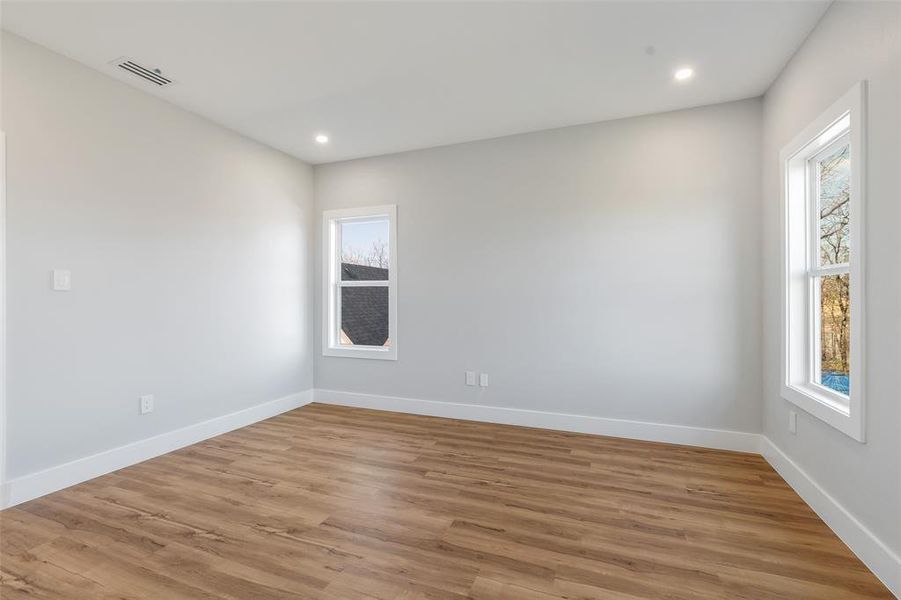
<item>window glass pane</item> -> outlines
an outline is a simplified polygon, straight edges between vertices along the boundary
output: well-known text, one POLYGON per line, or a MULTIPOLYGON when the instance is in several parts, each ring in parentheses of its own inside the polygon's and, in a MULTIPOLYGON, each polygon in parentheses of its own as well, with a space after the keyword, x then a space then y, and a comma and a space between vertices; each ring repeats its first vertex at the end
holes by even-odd
POLYGON ((821 370, 819 383, 845 395, 849 395, 850 381, 849 359, 850 351, 850 298, 849 291, 850 275, 846 274, 819 277, 820 293, 820 330, 821 370))
POLYGON ((339 223, 341 230, 341 280, 388 280, 389 256, 389 221, 384 217, 364 220, 352 220, 339 223))
POLYGON ((850 145, 846 143, 837 147, 824 156, 817 158, 817 171, 819 178, 819 215, 820 265, 844 264, 849 262, 850 170, 850 145))
POLYGON ((341 287, 341 321, 340 344, 345 345, 380 346, 390 347, 389 332, 389 288, 384 286, 376 287, 341 287))

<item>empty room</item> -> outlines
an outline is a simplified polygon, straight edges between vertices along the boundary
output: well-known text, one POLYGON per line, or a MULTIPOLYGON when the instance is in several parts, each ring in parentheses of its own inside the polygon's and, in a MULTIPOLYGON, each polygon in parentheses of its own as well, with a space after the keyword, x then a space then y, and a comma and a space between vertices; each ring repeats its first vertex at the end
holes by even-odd
POLYGON ((0 599, 117 600, 836 600, 901 599, 901 2, 796 0, 451 2, 2 0, 0 24, 0 599))

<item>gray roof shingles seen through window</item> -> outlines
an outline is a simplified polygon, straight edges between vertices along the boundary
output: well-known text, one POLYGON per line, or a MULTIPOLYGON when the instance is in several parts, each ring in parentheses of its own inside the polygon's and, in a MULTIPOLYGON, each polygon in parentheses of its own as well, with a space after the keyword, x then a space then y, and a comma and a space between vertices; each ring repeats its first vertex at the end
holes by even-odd
MULTIPOLYGON (((354 345, 383 346, 388 339, 388 308, 389 300, 387 287, 344 287, 341 291, 342 295, 341 300, 342 313, 341 318, 342 330, 354 345)), ((388 279, 388 269, 345 263, 341 263, 342 281, 384 281, 388 279)))

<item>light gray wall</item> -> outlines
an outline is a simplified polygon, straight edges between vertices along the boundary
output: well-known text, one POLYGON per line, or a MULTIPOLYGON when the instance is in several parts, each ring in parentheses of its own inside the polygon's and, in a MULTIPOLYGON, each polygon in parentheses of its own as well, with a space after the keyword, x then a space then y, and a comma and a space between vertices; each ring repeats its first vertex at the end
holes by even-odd
POLYGON ((757 432, 761 426, 759 344, 759 153, 760 101, 749 100, 697 109, 568 128, 315 167, 317 216, 325 209, 380 204, 398 205, 398 362, 322 357, 318 338, 315 358, 317 388, 757 432), (491 386, 485 390, 464 386, 464 370, 488 372, 491 386))
POLYGON ((898 239, 901 159, 899 152, 901 100, 901 65, 899 61, 900 3, 847 3, 835 3, 764 98, 763 202, 764 236, 762 245, 764 290, 764 433, 831 495, 896 552, 901 552, 901 443, 901 394, 898 387, 899 357, 899 271, 901 267, 898 239), (798 435, 789 434, 787 427, 790 404, 779 397, 780 234, 780 187, 778 157, 780 149, 860 79, 868 82, 868 104, 866 198, 866 404, 866 444, 861 444, 798 409, 798 435))
POLYGON ((312 175, 310 166, 229 131, 15 36, 3 33, 2 116, 8 144, 8 477, 12 478, 310 388, 312 384, 309 329, 312 175), (50 272, 54 267, 72 269, 73 289, 67 293, 50 291, 50 272), (138 395, 156 394, 156 412, 146 416, 138 415, 138 395))

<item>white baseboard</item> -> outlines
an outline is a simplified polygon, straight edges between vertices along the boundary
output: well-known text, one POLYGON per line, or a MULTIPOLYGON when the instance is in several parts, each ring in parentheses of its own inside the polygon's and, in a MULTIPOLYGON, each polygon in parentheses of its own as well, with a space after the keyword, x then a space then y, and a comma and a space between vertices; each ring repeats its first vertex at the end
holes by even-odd
POLYGON ((901 558, 896 554, 871 531, 815 481, 768 438, 762 436, 760 452, 767 461, 779 474, 873 573, 884 583, 895 596, 901 598, 901 558))
POLYGON ((65 488, 114 471, 254 423, 303 406, 311 402, 313 397, 313 390, 307 390, 245 409, 79 459, 41 471, 16 478, 5 483, 0 493, 4 502, 1 508, 6 508, 65 488))
POLYGON ((513 408, 423 400, 330 390, 315 389, 314 396, 316 402, 415 414, 549 429, 712 448, 755 453, 759 452, 759 434, 734 431, 616 419, 513 408))

